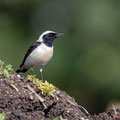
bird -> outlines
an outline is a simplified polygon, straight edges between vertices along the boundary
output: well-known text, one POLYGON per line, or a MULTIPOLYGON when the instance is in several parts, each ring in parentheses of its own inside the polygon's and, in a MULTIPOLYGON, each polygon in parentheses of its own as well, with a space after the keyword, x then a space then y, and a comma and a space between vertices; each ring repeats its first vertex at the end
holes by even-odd
POLYGON ((61 36, 63 36, 63 33, 59 33, 52 31, 47 31, 43 32, 39 37, 38 40, 37 40, 31 45, 27 51, 27 53, 25 55, 21 65, 20 64, 20 68, 16 71, 18 73, 23 72, 23 73, 27 72, 27 71, 30 67, 31 71, 31 72, 33 76, 33 67, 40 67, 40 75, 42 80, 44 81, 42 71, 43 71, 43 67, 49 62, 53 55, 54 49, 53 42, 54 44, 55 39, 61 36))

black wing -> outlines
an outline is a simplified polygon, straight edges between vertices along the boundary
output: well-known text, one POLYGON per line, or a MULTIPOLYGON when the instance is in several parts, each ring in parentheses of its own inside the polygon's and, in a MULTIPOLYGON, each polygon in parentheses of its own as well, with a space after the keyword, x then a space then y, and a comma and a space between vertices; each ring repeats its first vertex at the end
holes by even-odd
POLYGON ((35 48, 36 48, 42 43, 40 42, 36 42, 32 44, 29 48, 26 54, 25 55, 25 56, 21 65, 20 64, 20 68, 23 66, 27 58, 35 48))

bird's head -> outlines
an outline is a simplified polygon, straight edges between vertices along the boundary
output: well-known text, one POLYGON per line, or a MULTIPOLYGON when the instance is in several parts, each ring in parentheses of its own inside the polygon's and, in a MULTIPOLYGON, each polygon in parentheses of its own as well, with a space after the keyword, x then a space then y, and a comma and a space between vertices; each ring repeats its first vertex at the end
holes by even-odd
POLYGON ((46 31, 42 33, 37 41, 39 41, 46 44, 46 45, 50 47, 51 46, 52 46, 55 39, 63 35, 63 33, 57 33, 53 31, 46 31))

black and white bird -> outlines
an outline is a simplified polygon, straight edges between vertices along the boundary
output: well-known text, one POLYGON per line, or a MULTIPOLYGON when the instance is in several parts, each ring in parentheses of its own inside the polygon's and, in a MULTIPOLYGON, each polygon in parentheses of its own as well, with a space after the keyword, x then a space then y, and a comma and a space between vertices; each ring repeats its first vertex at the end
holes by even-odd
POLYGON ((53 43, 55 39, 63 35, 63 33, 58 33, 51 31, 45 31, 45 32, 41 34, 38 40, 30 46, 25 56, 21 65, 20 64, 20 69, 19 69, 15 72, 19 73, 20 72, 25 72, 30 68, 33 75, 33 67, 35 67, 39 66, 40 68, 41 79, 43 80, 42 70, 44 65, 46 65, 52 57, 53 55, 53 43))

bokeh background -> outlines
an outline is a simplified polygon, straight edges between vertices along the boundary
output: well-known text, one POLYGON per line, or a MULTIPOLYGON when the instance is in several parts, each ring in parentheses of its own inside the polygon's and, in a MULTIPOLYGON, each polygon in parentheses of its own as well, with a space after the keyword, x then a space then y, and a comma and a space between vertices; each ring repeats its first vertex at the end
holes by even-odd
MULTIPOLYGON (((15 71, 20 64, 28 48, 34 41, 38 39, 39 35, 43 32, 47 30, 51 30, 64 33, 64 36, 56 40, 54 45, 55 47, 55 52, 53 58, 44 68, 43 72, 44 78, 66 92, 70 95, 74 97, 76 101, 87 109, 91 113, 96 113, 104 111, 109 103, 112 101, 120 101, 120 0, 28 0, 0 0, 0 59, 4 61, 7 65, 9 63, 13 65, 15 71)), ((34 72, 39 78, 39 68, 35 68, 34 72)), ((30 73, 30 71, 25 74, 21 74, 25 76, 30 73)))

